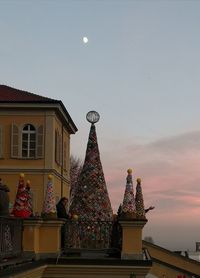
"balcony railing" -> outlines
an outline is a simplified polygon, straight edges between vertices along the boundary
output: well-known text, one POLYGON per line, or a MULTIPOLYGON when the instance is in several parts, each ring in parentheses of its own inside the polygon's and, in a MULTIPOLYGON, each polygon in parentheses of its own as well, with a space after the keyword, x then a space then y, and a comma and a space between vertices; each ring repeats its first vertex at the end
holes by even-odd
POLYGON ((86 221, 78 221, 68 220, 65 225, 64 229, 65 235, 65 249, 107 249, 111 248, 112 238, 113 226, 113 222, 111 221, 96 221, 92 222, 86 221))
POLYGON ((6 258, 9 258, 19 256, 22 252, 22 221, 21 219, 5 217, 0 217, 0 260, 2 260, 6 258))

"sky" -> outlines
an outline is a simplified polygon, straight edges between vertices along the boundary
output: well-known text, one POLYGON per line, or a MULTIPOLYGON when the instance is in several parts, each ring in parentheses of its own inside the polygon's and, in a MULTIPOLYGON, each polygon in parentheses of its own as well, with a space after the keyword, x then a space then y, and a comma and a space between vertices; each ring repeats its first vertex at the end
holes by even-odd
POLYGON ((71 154, 84 160, 86 147, 90 126, 85 117, 88 111, 95 110, 100 114, 100 120, 96 125, 99 146, 105 177, 113 208, 115 212, 123 199, 128 168, 133 168, 134 179, 141 177, 144 198, 146 207, 152 205, 156 208, 147 214, 148 222, 144 229, 144 236, 151 236, 156 244, 172 250, 195 250, 195 241, 200 241, 200 92, 200 35, 200 1, 183 1, 143 0, 139 1, 117 0, 44 1, 0 0, 0 83, 42 95, 61 100, 78 128, 78 132, 71 137, 71 154), (88 43, 84 44, 82 40, 84 36, 88 37, 88 43))

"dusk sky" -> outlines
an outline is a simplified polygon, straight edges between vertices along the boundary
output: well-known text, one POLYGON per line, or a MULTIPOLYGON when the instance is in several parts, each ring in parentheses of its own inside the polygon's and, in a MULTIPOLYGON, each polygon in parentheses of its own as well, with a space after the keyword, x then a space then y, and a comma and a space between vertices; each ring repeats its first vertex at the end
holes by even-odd
POLYGON ((90 125, 85 118, 87 111, 97 110, 102 118, 96 125, 99 147, 105 176, 113 208, 115 212, 123 198, 128 167, 133 168, 134 179, 141 176, 145 206, 155 205, 155 209, 147 214, 148 222, 144 229, 144 236, 152 236, 155 243, 169 249, 194 250, 196 241, 200 241, 200 39, 200 1, 150 1, 107 0, 75 1, 19 1, 0 0, 0 83, 49 97, 62 100, 78 128, 78 132, 71 137, 71 154, 84 160, 86 147, 90 125), (88 37, 88 43, 84 44, 82 40, 84 36, 88 37))

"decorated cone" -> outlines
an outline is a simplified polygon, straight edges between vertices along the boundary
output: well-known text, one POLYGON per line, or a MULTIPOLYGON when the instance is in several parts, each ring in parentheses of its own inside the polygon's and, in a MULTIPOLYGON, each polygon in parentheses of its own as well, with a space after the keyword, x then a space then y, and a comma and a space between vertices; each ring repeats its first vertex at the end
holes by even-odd
MULTIPOLYGON (((112 221, 113 214, 109 197, 103 172, 97 140, 96 130, 93 119, 89 120, 92 124, 90 130, 85 159, 83 167, 81 172, 79 176, 75 194, 72 200, 69 211, 72 216, 72 219, 81 221, 85 222, 86 220, 88 223, 87 231, 84 230, 84 234, 88 237, 88 242, 93 240, 98 237, 100 226, 99 222, 104 222, 104 226, 106 222, 112 221), (94 224, 96 221, 96 227, 94 224)), ((108 234, 106 229, 104 232, 105 237, 110 237, 109 232, 108 234)), ((89 113, 94 113, 99 114, 93 111, 86 114, 90 115, 89 113)), ((108 239, 109 238, 105 239, 105 244, 108 239)))
POLYGON ((31 216, 32 212, 29 207, 29 195, 26 189, 24 181, 24 174, 22 173, 19 178, 18 190, 16 196, 15 202, 13 208, 12 214, 17 217, 19 217, 26 218, 31 216))
POLYGON ((136 206, 136 215, 138 219, 146 219, 145 214, 144 204, 142 190, 141 183, 141 179, 139 178, 137 179, 136 194, 135 200, 136 206))
POLYGON ((123 202, 121 210, 121 213, 120 218, 123 219, 134 219, 136 218, 136 214, 135 203, 134 194, 132 178, 132 169, 128 169, 127 172, 128 174, 126 180, 126 185, 123 202))
POLYGON ((56 210, 56 202, 54 194, 53 185, 52 179, 53 179, 52 175, 49 175, 48 177, 48 181, 47 185, 45 198, 44 200, 42 216, 46 218, 55 218, 57 217, 56 210))
POLYGON ((26 185, 26 189, 28 197, 27 202, 28 208, 30 211, 32 216, 33 214, 33 194, 31 190, 30 181, 31 180, 27 180, 26 185))

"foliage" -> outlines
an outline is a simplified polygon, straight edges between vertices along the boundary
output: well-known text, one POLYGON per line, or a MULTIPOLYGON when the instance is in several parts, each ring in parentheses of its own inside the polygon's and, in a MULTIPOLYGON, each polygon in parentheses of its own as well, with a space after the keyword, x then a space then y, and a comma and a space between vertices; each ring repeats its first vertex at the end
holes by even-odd
POLYGON ((71 202, 75 193, 77 184, 78 178, 81 172, 83 167, 83 163, 81 159, 76 157, 73 155, 71 155, 70 158, 70 202, 71 202))

